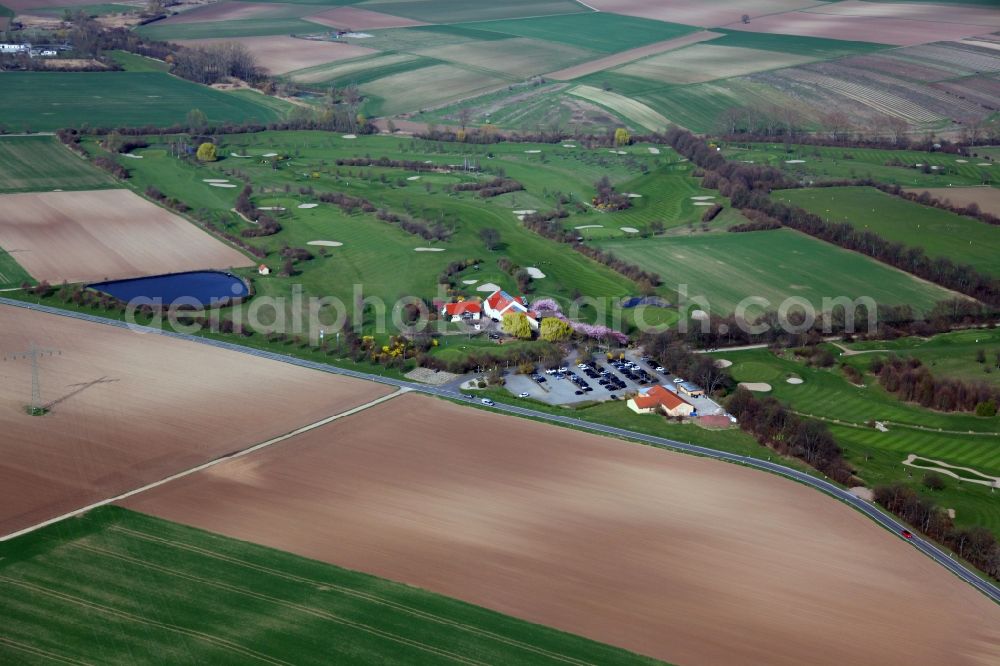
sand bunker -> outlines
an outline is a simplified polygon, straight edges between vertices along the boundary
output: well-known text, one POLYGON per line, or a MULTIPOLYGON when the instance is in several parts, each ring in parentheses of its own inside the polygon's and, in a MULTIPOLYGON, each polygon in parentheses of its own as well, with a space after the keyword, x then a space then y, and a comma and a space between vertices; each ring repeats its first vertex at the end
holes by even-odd
POLYGON ((625 193, 626 198, 642 198, 643 195, 635 193, 625 193))
POLYGON ((745 388, 750 391, 755 392, 768 392, 772 390, 771 384, 760 382, 740 382, 738 386, 745 388))
POLYGON ((277 206, 266 206, 262 207, 258 207, 259 210, 274 211, 285 211, 286 209, 285 207, 277 206))
POLYGON ((415 181, 420 179, 421 178, 419 175, 415 175, 415 176, 406 177, 408 178, 405 180, 411 181, 415 181))
POLYGON ((567 148, 576 148, 577 146, 573 144, 563 144, 562 147, 567 148))
POLYGON ((710 319, 708 313, 701 309, 697 309, 691 312, 691 317, 692 319, 701 321, 710 319))
POLYGON ((229 156, 236 158, 250 158, 253 156, 247 155, 243 155, 231 152, 229 156))
POLYGON ((270 152, 262 155, 262 157, 274 157, 278 155, 278 153, 274 152, 270 152))
POLYGON ((901 462, 905 465, 936 472, 967 482, 994 487, 1000 487, 1000 477, 987 474, 972 468, 953 465, 939 460, 928 458, 911 453, 901 462), (969 478, 976 475, 981 478, 969 478))
POLYGON ((792 160, 786 160, 785 163, 788 164, 799 164, 807 162, 804 160, 798 159, 794 159, 792 160))
POLYGON ((984 163, 978 163, 977 166, 984 167, 992 166, 991 165, 991 163, 987 163, 983 162, 984 163))
POLYGON ((479 281, 476 279, 467 279, 462 281, 464 283, 462 284, 471 285, 475 284, 479 281))
POLYGON ((797 385, 804 384, 804 380, 800 378, 796 377, 790 377, 786 380, 788 384, 797 385))
POLYGON ((628 154, 627 151, 617 150, 609 150, 610 153, 620 155, 624 155, 628 154))
POLYGON ((418 247, 413 250, 417 252, 442 252, 445 250, 442 248, 434 248, 422 247, 418 247))
POLYGON ((543 152, 540 150, 525 150, 524 152, 528 154, 537 154, 543 152))
POLYGON ((713 195, 700 195, 699 196, 695 196, 689 197, 693 200, 698 201, 705 201, 714 199, 716 197, 713 195))
POLYGON ((207 179, 203 179, 203 182, 210 183, 227 183, 230 181, 227 179, 220 179, 211 178, 207 179))
POLYGON ((325 240, 315 240, 307 242, 307 245, 316 246, 334 247, 338 247, 343 246, 342 242, 333 241, 325 240))
POLYGON ((210 186, 222 188, 236 188, 237 186, 236 184, 228 183, 212 182, 214 183, 209 183, 210 186))
POLYGON ((715 205, 714 203, 710 202, 703 201, 699 201, 694 203, 695 206, 710 206, 715 205))
POLYGON ((477 291, 484 292, 489 292, 491 293, 499 290, 500 288, 499 286, 493 283, 485 283, 477 286, 477 291))
POLYGON ((580 230, 598 228, 603 228, 603 225, 593 224, 591 225, 581 225, 574 227, 575 229, 580 230))
POLYGON ((127 153, 121 155, 124 157, 134 159, 143 159, 143 157, 144 156, 127 153))
POLYGON ((731 367, 733 363, 729 360, 723 359, 717 359, 715 362, 715 367, 720 368, 724 368, 731 367))
POLYGON ((355 139, 358 137, 354 134, 344 134, 346 135, 342 135, 342 139, 346 139, 351 140, 351 139, 355 139))
POLYGON ((537 211, 533 209, 524 209, 520 210, 516 210, 512 211, 515 215, 527 215, 536 213, 537 211))
POLYGON ((957 158, 956 163, 963 164, 968 163, 968 161, 963 159, 958 159, 957 158))
POLYGON ((315 208, 319 205, 315 203, 302 203, 297 206, 297 208, 302 209, 310 209, 315 208))
POLYGON ((525 269, 529 275, 534 279, 539 279, 547 277, 541 270, 536 267, 528 267, 525 269))
POLYGON ((658 148, 654 147, 648 147, 649 154, 658 155, 660 154, 660 150, 658 148))
POLYGON ((632 227, 621 227, 620 230, 626 233, 639 233, 639 229, 632 227))

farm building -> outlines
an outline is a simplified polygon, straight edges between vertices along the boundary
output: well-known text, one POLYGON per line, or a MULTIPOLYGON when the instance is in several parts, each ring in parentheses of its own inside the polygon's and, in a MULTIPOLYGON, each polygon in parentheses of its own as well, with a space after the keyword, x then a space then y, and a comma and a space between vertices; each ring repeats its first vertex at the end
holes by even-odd
POLYGON ((484 314, 488 317, 500 321, 505 314, 512 313, 520 313, 525 314, 532 329, 537 329, 539 325, 539 314, 528 309, 524 296, 514 297, 502 290, 496 290, 484 301, 483 308, 484 314))
POLYGON ((452 322, 458 322, 464 320, 478 321, 481 317, 482 307, 480 303, 475 301, 465 301, 445 304, 441 310, 441 316, 450 317, 452 322))
POLYGON ((628 407, 638 414, 662 413, 668 416, 692 416, 695 412, 695 407, 674 392, 663 386, 657 385, 631 398, 627 402, 628 407))
POLYGON ((679 392, 691 397, 703 397, 705 394, 705 390, 699 386, 691 382, 683 382, 678 385, 679 392))
POLYGON ((265 276, 270 274, 270 268, 265 264, 260 264, 258 268, 258 273, 265 276))

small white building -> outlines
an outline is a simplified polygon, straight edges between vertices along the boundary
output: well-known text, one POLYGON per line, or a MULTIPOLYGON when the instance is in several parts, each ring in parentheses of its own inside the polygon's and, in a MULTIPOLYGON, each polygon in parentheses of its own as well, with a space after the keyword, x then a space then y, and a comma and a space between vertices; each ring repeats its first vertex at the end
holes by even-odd
POLYGON ((515 313, 525 314, 532 329, 537 330, 539 326, 539 317, 538 313, 528 309, 524 297, 514 297, 502 290, 496 290, 483 302, 483 311, 486 316, 501 322, 504 314, 515 313))
POLYGON ((28 43, 0 43, 0 53, 13 53, 30 52, 32 46, 28 43))
POLYGON ((258 268, 258 273, 265 276, 270 274, 270 268, 265 264, 260 264, 258 268))

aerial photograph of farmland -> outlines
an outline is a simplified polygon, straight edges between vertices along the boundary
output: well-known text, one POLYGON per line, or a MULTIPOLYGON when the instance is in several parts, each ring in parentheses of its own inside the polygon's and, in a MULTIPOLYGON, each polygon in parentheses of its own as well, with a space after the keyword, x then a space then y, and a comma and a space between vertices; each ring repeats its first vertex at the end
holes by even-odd
POLYGON ((664 664, 670 666, 1000 665, 1000 0, 88 0, 0 0, 0 664, 467 664, 664 664))

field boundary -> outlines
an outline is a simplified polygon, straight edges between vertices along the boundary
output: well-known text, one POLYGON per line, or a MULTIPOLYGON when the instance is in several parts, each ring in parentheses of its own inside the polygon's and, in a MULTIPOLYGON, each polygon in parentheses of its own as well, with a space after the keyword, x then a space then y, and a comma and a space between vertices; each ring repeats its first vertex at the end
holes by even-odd
MULTIPOLYGON (((811 487, 861 512, 882 528, 897 534, 910 527, 877 506, 858 498, 836 484, 803 471, 774 462, 728 452, 568 416, 547 413, 499 401, 490 410, 661 448, 746 466, 774 474, 811 487)), ((0 304, 141 332, 207 345, 329 373, 371 381, 457 402, 461 394, 451 390, 349 369, 251 348, 234 343, 135 325, 94 315, 63 310, 53 307, 0 297, 0 304)), ((908 543, 995 602, 1000 604, 1000 588, 963 565, 951 554, 924 538, 916 535, 908 543)), ((338 418, 401 394, 397 392, 332 418, 338 418)), ((19 532, 28 533, 56 521, 51 520, 19 532)), ((66 515, 73 516, 88 511, 88 506, 66 515)), ((112 503, 116 498, 95 504, 94 508, 112 503)), ((249 449, 230 457, 249 454, 249 449)), ((140 490, 128 492, 126 496, 137 494, 140 490)), ((217 461, 211 461, 203 466, 215 465, 217 461)), ((161 485, 171 479, 165 479, 156 484, 161 485)), ((8 540, 12 534, 0 539, 8 540)))
POLYGON ((649 56, 656 55, 690 45, 723 37, 725 33, 720 33, 704 30, 687 35, 624 51, 549 73, 543 76, 562 81, 574 79, 606 70, 649 56))
POLYGON ((0 543, 32 532, 65 519, 73 517, 99 507, 114 503, 209 468, 224 462, 242 457, 277 444, 314 429, 360 412, 411 391, 410 387, 400 386, 396 391, 361 405, 301 427, 284 434, 231 453, 213 459, 209 461, 115 496, 98 501, 17 531, 0 536, 0 543))

